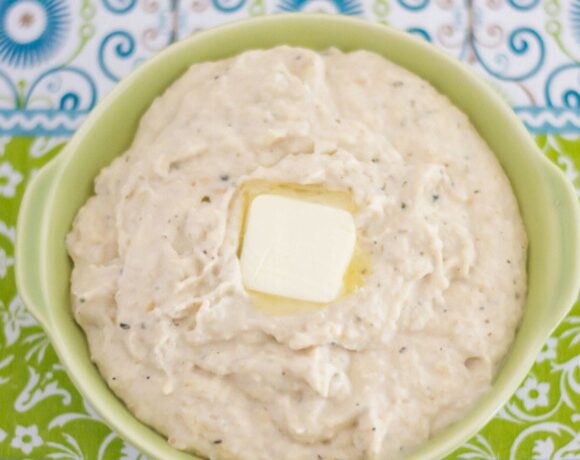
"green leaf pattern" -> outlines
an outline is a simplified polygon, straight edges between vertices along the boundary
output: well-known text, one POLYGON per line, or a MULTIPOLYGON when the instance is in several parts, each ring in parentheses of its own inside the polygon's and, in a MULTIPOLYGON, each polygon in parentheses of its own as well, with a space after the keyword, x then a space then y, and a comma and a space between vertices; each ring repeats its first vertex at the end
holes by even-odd
MULTIPOLYGON (((60 151, 65 142, 65 138, 0 138, 0 459, 105 459, 146 460, 145 456, 114 434, 75 389, 41 328, 25 308, 17 294, 14 277, 14 242, 17 211, 26 183, 37 170, 60 151)), ((534 368, 510 400, 476 436, 451 455, 447 459, 484 460, 492 459, 519 460, 580 460, 580 303, 571 313, 547 342, 537 357, 534 368)), ((561 168, 572 181, 580 194, 580 139, 550 135, 539 135, 536 140, 548 158, 561 168)))

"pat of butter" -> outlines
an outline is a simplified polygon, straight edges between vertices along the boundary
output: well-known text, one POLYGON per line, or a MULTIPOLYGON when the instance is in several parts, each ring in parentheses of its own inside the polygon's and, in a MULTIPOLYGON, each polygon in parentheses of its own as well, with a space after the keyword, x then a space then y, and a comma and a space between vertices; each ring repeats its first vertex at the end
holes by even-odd
POLYGON ((251 203, 248 212, 241 256, 241 267, 243 282, 247 289, 274 295, 311 302, 325 303, 334 300, 341 292, 345 272, 351 260, 356 241, 356 230, 352 215, 344 210, 311 202, 274 195, 263 194, 256 197, 251 203))

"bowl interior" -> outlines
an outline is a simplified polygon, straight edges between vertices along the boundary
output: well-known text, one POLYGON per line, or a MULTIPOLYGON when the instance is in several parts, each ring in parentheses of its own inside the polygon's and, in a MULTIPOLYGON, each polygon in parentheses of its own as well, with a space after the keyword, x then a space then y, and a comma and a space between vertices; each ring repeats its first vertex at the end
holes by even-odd
POLYGON ((516 192, 530 241, 529 276, 529 292, 526 313, 516 340, 492 389, 463 420, 440 433, 413 454, 411 458, 439 458, 477 430, 510 395, 529 367, 536 352, 559 318, 551 308, 554 302, 550 298, 562 260, 551 238, 558 230, 546 185, 540 155, 526 131, 511 112, 485 84, 474 78, 466 68, 420 40, 384 27, 339 17, 308 15, 285 15, 237 23, 202 33, 171 47, 125 80, 96 108, 63 153, 62 166, 47 202, 45 232, 40 263, 46 304, 49 308, 49 330, 56 348, 77 386, 111 425, 130 441, 151 455, 160 458, 192 458, 170 448, 164 439, 136 420, 108 389, 91 362, 84 336, 70 316, 69 279, 71 266, 64 244, 64 239, 78 210, 92 193, 94 176, 129 146, 141 116, 155 98, 194 62, 225 58, 251 48, 265 48, 283 44, 322 49, 332 46, 345 50, 366 49, 380 54, 428 80, 465 112, 498 157, 516 192))

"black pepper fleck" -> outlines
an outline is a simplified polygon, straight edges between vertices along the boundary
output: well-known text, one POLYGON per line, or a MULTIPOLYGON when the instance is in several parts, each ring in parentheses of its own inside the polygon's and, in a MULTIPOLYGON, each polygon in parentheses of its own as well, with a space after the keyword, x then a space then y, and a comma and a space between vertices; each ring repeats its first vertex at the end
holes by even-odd
POLYGON ((436 194, 432 195, 432 197, 433 201, 437 201, 439 199, 439 195, 437 194, 436 194))
POLYGON ((224 441, 220 439, 216 440, 215 441, 214 439, 213 444, 216 444, 217 445, 222 443, 224 441))
POLYGON ((228 181, 229 179, 229 175, 225 174, 220 176, 220 180, 224 181, 228 181))
POLYGON ((401 353, 401 354, 405 352, 407 349, 408 348, 404 346, 399 349, 399 353, 401 353))
POLYGON ((396 88, 401 87, 404 85, 403 81, 396 81, 392 83, 392 86, 396 88))
POLYGON ((112 377, 112 380, 115 381, 116 379, 116 377, 112 377))
POLYGON ((85 303, 86 299, 83 297, 82 297, 79 299, 80 303, 85 303))
POLYGON ((150 376, 146 376, 146 379, 149 380, 150 380, 150 376))
POLYGON ((402 202, 404 203, 401 203, 401 209, 404 209, 402 210, 406 209, 407 206, 406 203, 402 202))
POLYGON ((378 163, 379 162, 379 158, 373 158, 370 160, 374 163, 378 163))
POLYGON ((126 323, 119 323, 119 325, 122 329, 126 330, 130 329, 130 325, 126 323))
POLYGON ((474 190, 473 193, 475 194, 479 194, 480 192, 480 190, 474 190))

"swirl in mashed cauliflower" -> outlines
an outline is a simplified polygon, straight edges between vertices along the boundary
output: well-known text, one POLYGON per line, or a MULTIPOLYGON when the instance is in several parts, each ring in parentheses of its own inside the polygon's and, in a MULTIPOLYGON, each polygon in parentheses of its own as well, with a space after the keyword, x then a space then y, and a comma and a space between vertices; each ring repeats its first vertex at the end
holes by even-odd
POLYGON ((92 357, 109 386, 138 418, 169 438, 170 445, 217 459, 393 459, 401 457, 442 428, 461 417, 487 390, 515 335, 526 293, 526 237, 515 197, 496 158, 462 112, 424 80, 377 55, 363 51, 345 54, 334 49, 321 53, 299 48, 280 47, 268 50, 250 51, 230 59, 194 65, 156 100, 143 117, 131 147, 96 178, 95 194, 79 212, 66 244, 74 263, 71 286, 74 316, 87 335, 92 357), (243 187, 255 182, 316 187, 349 194, 358 209, 354 214, 359 246, 368 254, 368 267, 357 290, 325 306, 276 315, 261 308, 242 285, 238 247, 245 206, 243 187))

